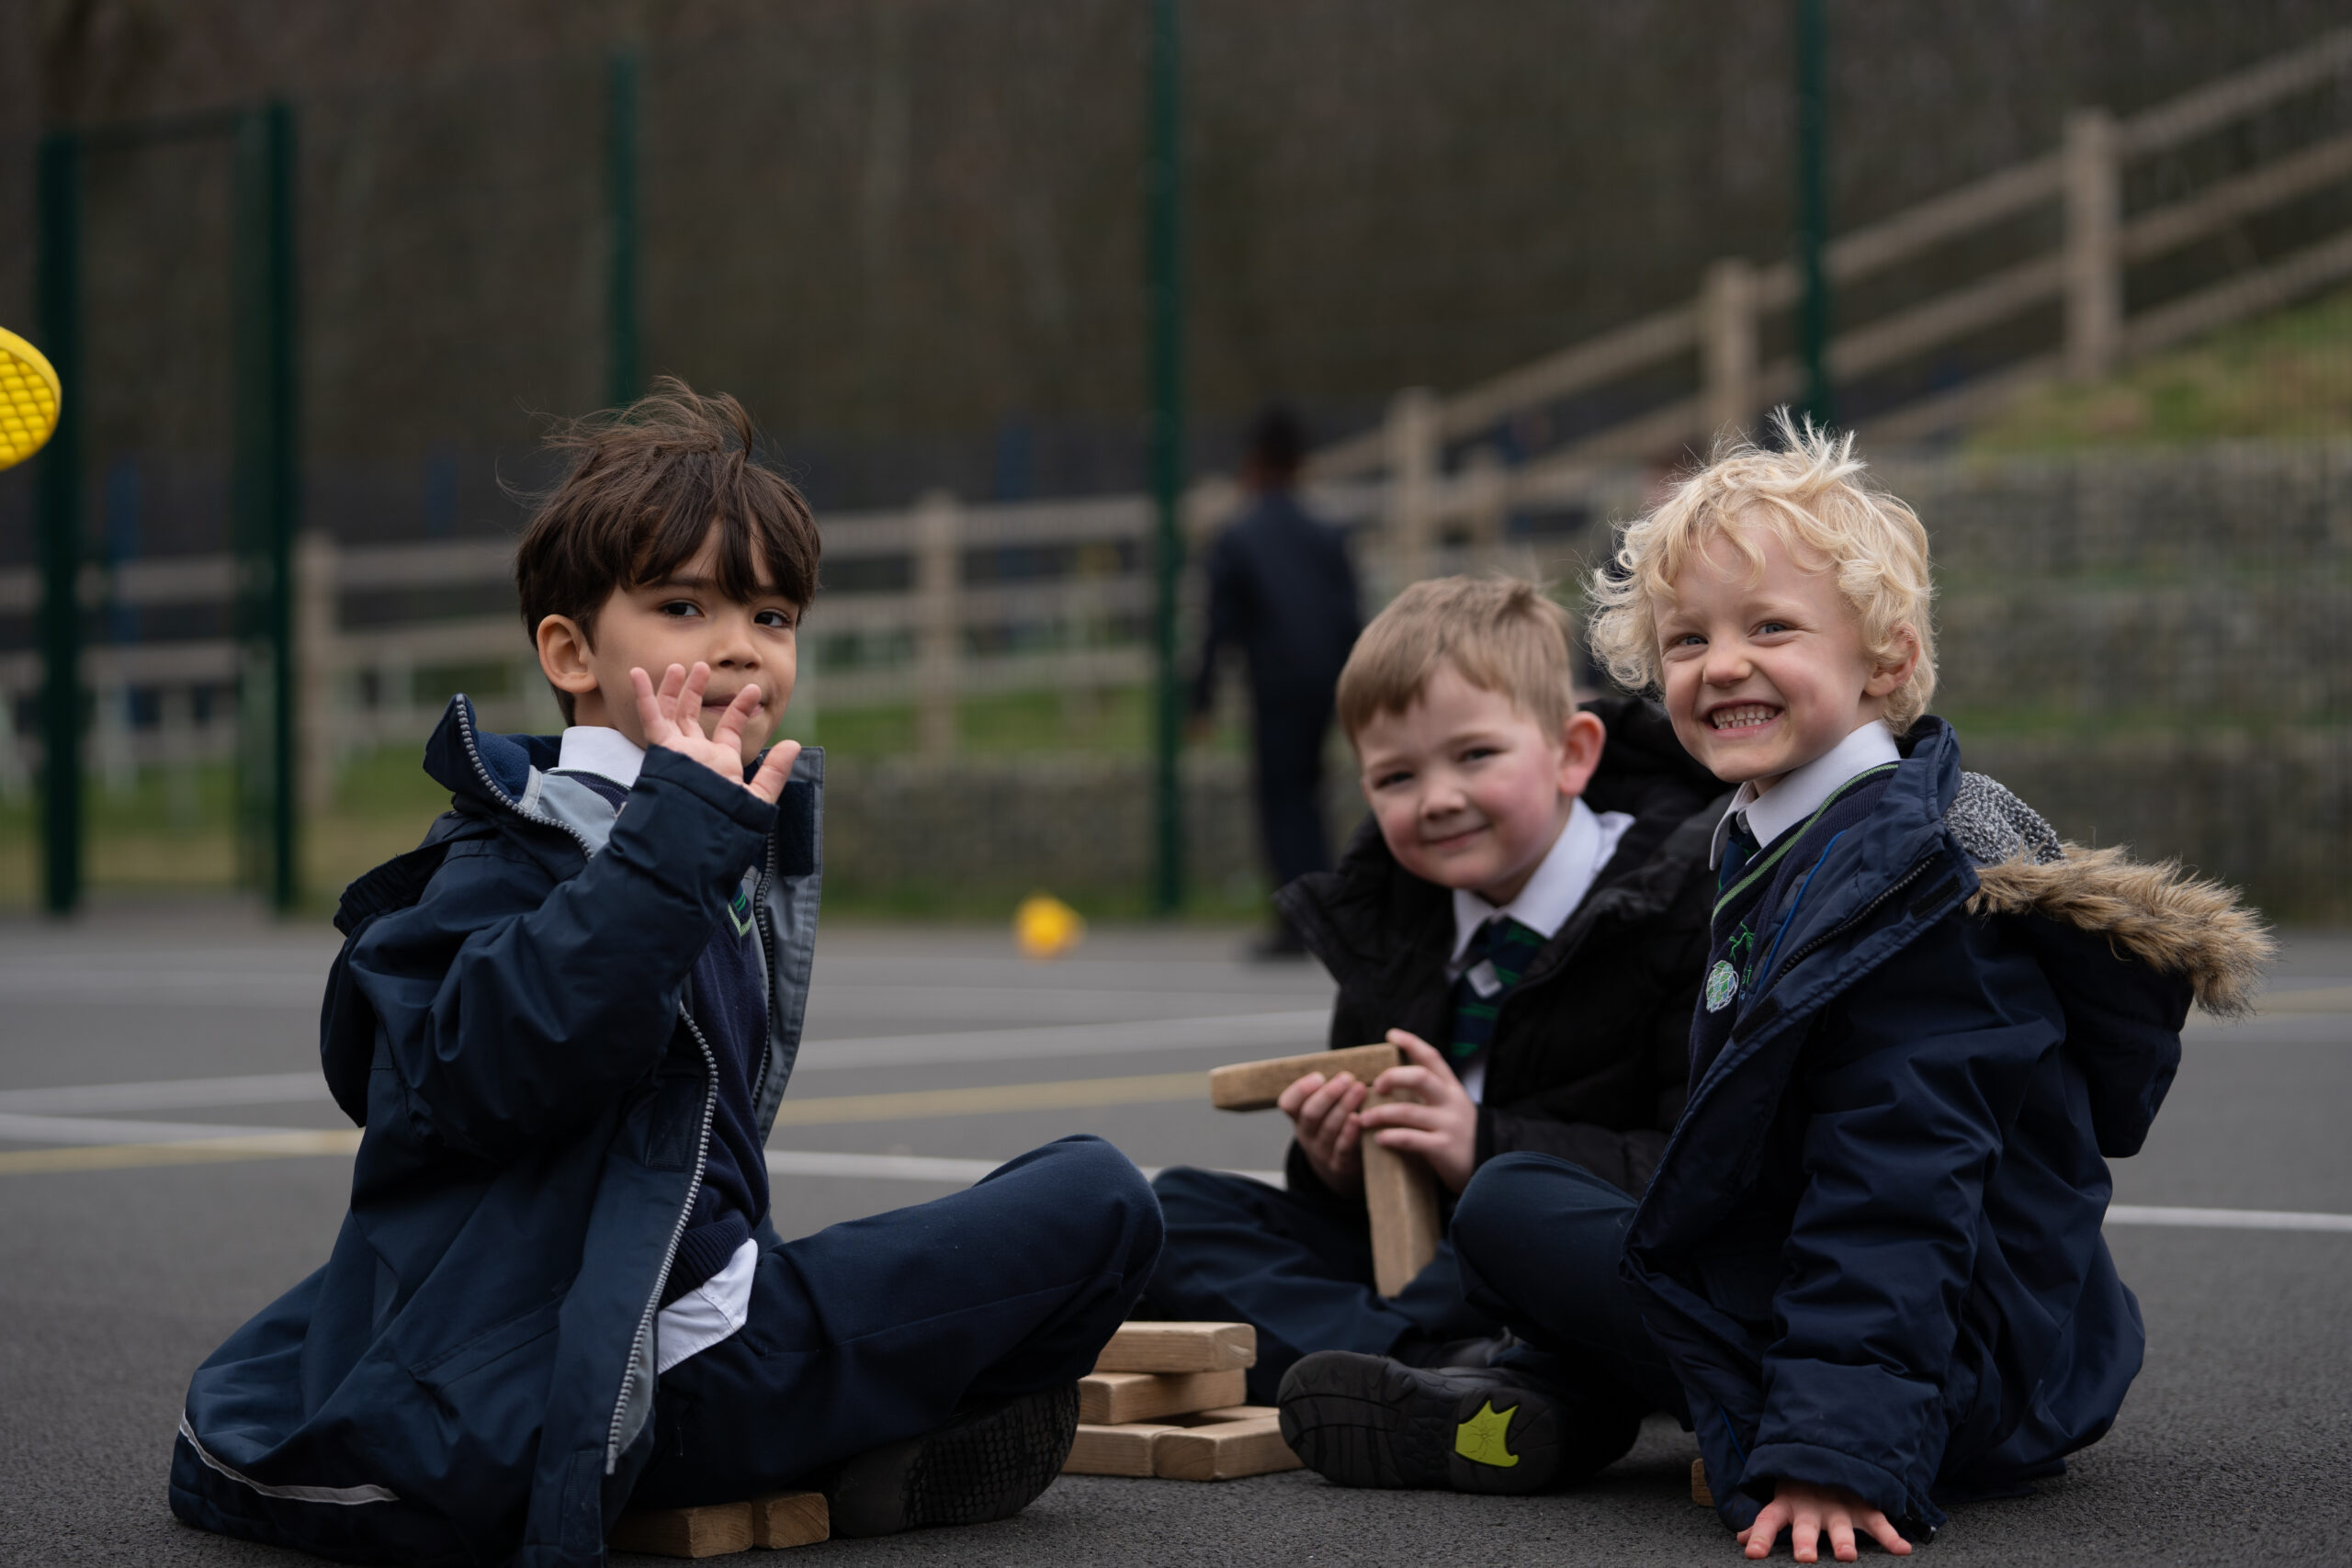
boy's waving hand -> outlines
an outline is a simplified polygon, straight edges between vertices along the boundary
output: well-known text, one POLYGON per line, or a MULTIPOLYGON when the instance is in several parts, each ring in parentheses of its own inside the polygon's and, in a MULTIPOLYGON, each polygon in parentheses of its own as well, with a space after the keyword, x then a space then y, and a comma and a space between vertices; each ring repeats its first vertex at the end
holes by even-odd
POLYGON ((674 663, 668 667, 658 691, 643 668, 631 668, 630 674, 647 746, 673 750, 740 784, 766 803, 776 803, 801 749, 797 741, 783 740, 769 749, 756 774, 743 782, 742 726, 760 706, 761 690, 755 682, 739 689, 707 738, 699 724, 703 695, 712 676, 708 664, 697 661, 690 671, 674 663))

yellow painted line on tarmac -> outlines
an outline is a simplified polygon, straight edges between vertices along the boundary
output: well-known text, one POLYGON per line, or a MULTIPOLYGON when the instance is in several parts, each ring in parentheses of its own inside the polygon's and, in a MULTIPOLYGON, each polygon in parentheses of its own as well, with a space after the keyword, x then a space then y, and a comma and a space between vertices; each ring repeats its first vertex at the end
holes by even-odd
POLYGON ((785 1100, 775 1124, 800 1126, 1196 1100, 1207 1104, 1207 1074, 1198 1070, 1191 1072, 842 1096, 785 1100))
POLYGON ((87 1171, 310 1156, 352 1155, 359 1146, 360 1134, 356 1130, 296 1131, 286 1133, 145 1144, 81 1145, 0 1152, 0 1175, 87 1171))
MULTIPOLYGON (((1192 1072, 786 1100, 779 1108, 775 1126, 808 1126, 1187 1101, 1206 1102, 1206 1074, 1192 1072)), ((357 1130, 302 1131, 159 1143, 84 1145, 0 1151, 0 1175, 90 1171, 311 1156, 352 1155, 360 1145, 357 1130)))

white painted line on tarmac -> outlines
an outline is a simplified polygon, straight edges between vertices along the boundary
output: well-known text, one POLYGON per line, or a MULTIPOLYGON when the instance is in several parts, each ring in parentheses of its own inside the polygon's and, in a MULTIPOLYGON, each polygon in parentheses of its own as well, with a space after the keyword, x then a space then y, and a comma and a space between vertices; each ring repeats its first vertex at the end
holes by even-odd
POLYGON ((198 1109, 222 1106, 329 1102, 332 1098, 319 1071, 22 1089, 0 1091, 0 1111, 67 1116, 89 1113, 198 1109))
POLYGON ((2107 1223, 2132 1225, 2217 1228, 2278 1231, 2352 1233, 2352 1214, 2189 1207, 2166 1207, 2113 1204, 2108 1209, 2107 1223))
POLYGON ((0 1139, 53 1145, 113 1145, 174 1143, 227 1138, 266 1137, 301 1129, 28 1115, 0 1111, 0 1139))
MULTIPOLYGON (((1320 1009, 1122 1022, 1050 1026, 810 1041, 803 1046, 795 1072, 1136 1054, 1172 1049, 1253 1049, 1295 1043, 1319 1045, 1328 1034, 1329 1010, 1320 1009)), ((322 1077, 311 1071, 172 1080, 0 1090, 0 1112, 64 1116, 96 1113, 187 1110, 223 1106, 332 1102, 322 1077)))

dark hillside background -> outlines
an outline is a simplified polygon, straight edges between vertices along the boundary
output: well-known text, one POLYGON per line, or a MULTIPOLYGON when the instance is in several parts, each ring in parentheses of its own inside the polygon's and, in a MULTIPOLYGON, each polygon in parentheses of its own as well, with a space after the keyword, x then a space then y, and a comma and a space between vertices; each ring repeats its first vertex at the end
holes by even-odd
MULTIPOLYGON (((580 412, 605 395, 605 60, 625 46, 642 58, 642 367, 741 394, 823 505, 890 503, 937 482, 975 497, 1108 490, 1136 483, 1143 383, 1139 222, 1143 0, 683 0, 666 5, 508 0, 0 0, 0 322, 30 330, 33 139, 45 123, 91 124, 285 94, 300 111, 304 423, 316 497, 343 496, 337 531, 377 536, 466 527, 503 511, 488 455, 525 448, 534 412, 580 412)), ((1192 376, 1200 461, 1224 460, 1235 425, 1270 392, 1297 398, 1327 434, 1368 423, 1401 385, 1459 386, 1681 297, 1713 256, 1785 254, 1790 200, 1790 6, 1736 0, 1191 0, 1186 4, 1192 376)), ((1834 0, 1834 222, 1842 230, 2052 145, 2070 105, 2099 102, 2122 114, 2315 36, 2346 17, 2331 0, 1834 0)), ((191 147, 94 159, 88 197, 91 456, 135 451, 195 466, 225 449, 226 154, 191 147)), ((0 493, 0 551, 21 558, 22 498, 0 493)))

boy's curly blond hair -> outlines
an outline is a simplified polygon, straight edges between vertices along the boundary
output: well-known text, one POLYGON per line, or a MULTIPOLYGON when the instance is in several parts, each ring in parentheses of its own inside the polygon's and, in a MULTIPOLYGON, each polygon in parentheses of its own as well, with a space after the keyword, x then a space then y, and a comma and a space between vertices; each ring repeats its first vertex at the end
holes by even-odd
POLYGON ((1657 628, 1662 608, 1675 600, 1672 584, 1691 558, 1716 537, 1725 540, 1760 577, 1764 563, 1751 534, 1759 526, 1776 533, 1799 561, 1835 570, 1840 593, 1859 616, 1864 645, 1883 665, 1900 661, 1906 628, 1916 641, 1918 658, 1909 679, 1884 700, 1885 722, 1900 736, 1926 711, 1936 685, 1928 543, 1924 526, 1907 505, 1862 479, 1866 465, 1852 454, 1852 434, 1834 436, 1781 408, 1772 419, 1784 448, 1774 452, 1746 442, 1720 451, 1710 464, 1679 483, 1654 512, 1620 528, 1611 567, 1592 573, 1590 643, 1597 657, 1617 681, 1637 692, 1656 688, 1661 676, 1657 628))
POLYGON ((1421 698, 1441 663, 1450 664, 1474 687, 1500 694, 1555 736, 1577 710, 1572 617, 1533 581, 1505 577, 1477 579, 1460 576, 1415 581, 1377 615, 1360 636, 1338 681, 1336 710, 1351 744, 1365 726, 1381 714, 1402 714, 1421 698))

